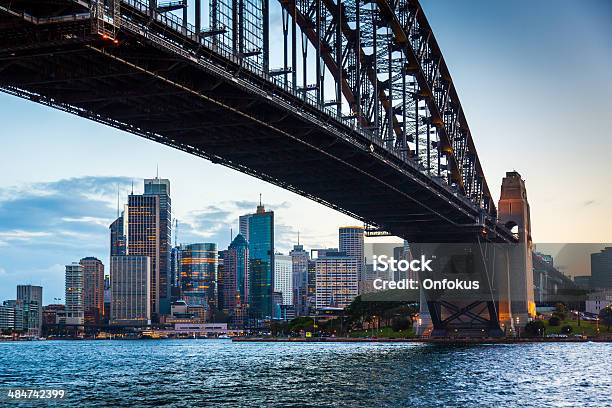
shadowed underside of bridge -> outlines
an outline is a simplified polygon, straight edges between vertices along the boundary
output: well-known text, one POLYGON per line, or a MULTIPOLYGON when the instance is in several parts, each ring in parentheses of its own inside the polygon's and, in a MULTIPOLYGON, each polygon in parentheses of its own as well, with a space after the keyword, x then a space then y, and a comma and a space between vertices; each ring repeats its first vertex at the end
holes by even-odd
POLYGON ((180 35, 137 9, 122 5, 122 26, 112 38, 94 31, 88 2, 67 1, 0 1, 0 85, 5 92, 56 108, 136 134, 208 159, 278 185, 343 212, 390 233, 415 242, 473 241, 479 233, 492 241, 510 241, 514 238, 489 215, 453 187, 385 148, 384 142, 332 117, 286 87, 280 87, 267 76, 245 66, 244 60, 196 42, 189 36, 180 35))

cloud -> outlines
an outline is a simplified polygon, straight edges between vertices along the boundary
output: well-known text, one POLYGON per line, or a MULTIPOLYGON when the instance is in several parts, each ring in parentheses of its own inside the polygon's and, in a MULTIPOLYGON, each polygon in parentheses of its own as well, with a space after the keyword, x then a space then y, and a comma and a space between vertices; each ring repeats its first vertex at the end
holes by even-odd
MULTIPOLYGON (((232 231, 234 238, 238 233, 238 220, 241 215, 253 213, 260 202, 239 200, 237 201, 225 201, 208 206, 202 209, 190 211, 178 222, 178 242, 185 244, 205 241, 218 244, 219 249, 225 249, 229 245, 232 231)), ((277 250, 288 251, 293 243, 297 238, 297 230, 290 226, 282 223, 276 215, 275 220, 275 239, 277 246, 277 250)), ((279 203, 264 203, 267 210, 277 211, 291 207, 287 201, 279 203)))
POLYGON ((15 285, 23 283, 44 284, 50 296, 57 297, 61 294, 63 285, 63 265, 76 261, 86 256, 96 256, 104 259, 108 254, 109 237, 108 228, 116 214, 117 187, 126 192, 131 184, 131 179, 124 177, 91 177, 64 179, 52 182, 32 183, 12 187, 0 188, 0 258, 3 264, 0 285, 0 300, 14 297, 15 285))

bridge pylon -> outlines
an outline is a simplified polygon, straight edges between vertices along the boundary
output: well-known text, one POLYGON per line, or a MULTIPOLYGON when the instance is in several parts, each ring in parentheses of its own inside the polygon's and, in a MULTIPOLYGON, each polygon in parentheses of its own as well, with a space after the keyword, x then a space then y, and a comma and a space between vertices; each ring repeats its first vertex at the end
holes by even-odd
POLYGON ((504 273, 500 273, 498 282, 499 304, 499 315, 500 323, 507 328, 524 325, 531 318, 535 317, 532 253, 533 246, 531 234, 530 208, 528 203, 525 182, 517 171, 507 172, 502 182, 501 194, 498 206, 498 220, 515 233, 518 238, 518 244, 511 245, 507 254, 507 260, 500 260, 499 268, 507 268, 504 273))

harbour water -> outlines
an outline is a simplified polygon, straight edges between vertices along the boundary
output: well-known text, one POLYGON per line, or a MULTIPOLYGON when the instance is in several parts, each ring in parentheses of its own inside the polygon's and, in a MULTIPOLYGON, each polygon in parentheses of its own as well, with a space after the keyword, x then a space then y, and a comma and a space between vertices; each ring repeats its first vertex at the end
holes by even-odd
POLYGON ((166 406, 170 407, 207 406, 361 406, 486 407, 490 406, 519 407, 612 407, 612 343, 549 343, 494 345, 447 346, 417 343, 233 343, 229 340, 117 340, 112 341, 53 341, 0 343, 0 406, 166 406), (43 389, 62 388, 66 390, 66 399, 62 401, 9 401, 4 394, 12 387, 43 389))

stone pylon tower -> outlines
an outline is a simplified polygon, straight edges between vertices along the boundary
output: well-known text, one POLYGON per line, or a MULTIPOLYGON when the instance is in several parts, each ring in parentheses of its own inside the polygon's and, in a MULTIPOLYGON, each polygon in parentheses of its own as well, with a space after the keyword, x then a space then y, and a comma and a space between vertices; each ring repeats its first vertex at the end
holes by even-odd
POLYGON ((506 281, 502 280, 500 287, 500 295, 499 308, 500 322, 507 327, 524 326, 528 319, 535 316, 534 288, 533 283, 532 246, 530 213, 530 209, 527 197, 525 182, 517 171, 507 172, 502 182, 501 195, 498 206, 498 218, 508 228, 516 232, 519 241, 518 245, 511 245, 507 254, 506 271, 506 281))

